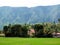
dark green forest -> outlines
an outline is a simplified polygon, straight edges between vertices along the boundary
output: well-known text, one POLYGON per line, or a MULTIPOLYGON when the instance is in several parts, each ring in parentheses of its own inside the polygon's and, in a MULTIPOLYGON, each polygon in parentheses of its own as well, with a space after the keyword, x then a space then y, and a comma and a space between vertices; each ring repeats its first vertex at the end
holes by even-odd
POLYGON ((54 23, 48 23, 50 22, 45 23, 41 23, 33 24, 25 24, 27 23, 23 24, 15 24, 13 25, 14 24, 10 24, 7 26, 8 25, 3 26, 3 31, 0 31, 0 35, 1 33, 5 34, 5 37, 51 37, 56 36, 60 37, 60 19, 58 19, 58 23, 52 22, 54 23))
POLYGON ((5 37, 53 37, 53 33, 55 33, 55 35, 58 33, 60 33, 60 19, 58 19, 58 23, 52 22, 54 23, 43 23, 31 24, 14 24, 16 25, 9 24, 8 26, 4 26, 3 28, 3 32, 5 35, 5 37), (33 30, 33 31, 32 32, 32 30, 33 30))

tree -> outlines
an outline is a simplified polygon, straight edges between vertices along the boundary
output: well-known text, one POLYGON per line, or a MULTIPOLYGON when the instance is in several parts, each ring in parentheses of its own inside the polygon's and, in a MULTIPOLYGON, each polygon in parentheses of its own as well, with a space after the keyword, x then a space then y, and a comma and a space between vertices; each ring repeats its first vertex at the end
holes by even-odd
POLYGON ((22 32, 23 35, 21 36, 26 37, 29 35, 27 35, 28 27, 30 27, 26 24, 22 26, 22 28, 23 34, 22 32))
POLYGON ((35 33, 36 37, 43 37, 44 32, 43 34, 44 29, 43 25, 37 24, 35 24, 34 27, 36 34, 35 33))
POLYGON ((60 22, 60 18, 59 17, 58 22, 60 22))
POLYGON ((6 37, 9 37, 10 35, 8 28, 8 26, 4 26, 3 31, 6 37))
POLYGON ((22 32, 22 30, 21 25, 17 24, 11 27, 11 32, 12 36, 16 37, 21 36, 22 32))

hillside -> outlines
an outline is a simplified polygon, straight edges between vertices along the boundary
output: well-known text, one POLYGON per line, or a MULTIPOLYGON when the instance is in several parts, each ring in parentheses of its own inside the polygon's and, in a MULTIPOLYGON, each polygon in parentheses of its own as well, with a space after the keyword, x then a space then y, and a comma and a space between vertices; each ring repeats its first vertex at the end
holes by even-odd
POLYGON ((28 8, 29 7, 10 7, 6 6, 0 7, 0 28, 1 30, 3 26, 8 24, 11 23, 9 24, 22 23, 20 24, 28 23, 35 24, 36 23, 49 22, 55 22, 53 21, 57 22, 59 21, 57 21, 59 17, 60 19, 60 5, 53 5, 51 6, 40 6, 28 8))

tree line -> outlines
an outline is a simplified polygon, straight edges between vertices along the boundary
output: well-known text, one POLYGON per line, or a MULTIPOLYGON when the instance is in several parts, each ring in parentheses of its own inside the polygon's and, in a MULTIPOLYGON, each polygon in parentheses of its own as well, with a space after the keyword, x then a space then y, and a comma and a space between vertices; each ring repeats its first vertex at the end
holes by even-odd
POLYGON ((53 23, 43 23, 41 24, 23 24, 25 25, 17 24, 13 25, 9 24, 10 25, 6 26, 3 27, 3 31, 6 37, 53 37, 52 33, 55 32, 59 32, 60 30, 60 23, 57 24, 53 23), (29 32, 31 28, 32 29, 36 32, 34 33, 29 33, 32 34, 34 36, 29 35, 28 32, 28 30, 29 32))

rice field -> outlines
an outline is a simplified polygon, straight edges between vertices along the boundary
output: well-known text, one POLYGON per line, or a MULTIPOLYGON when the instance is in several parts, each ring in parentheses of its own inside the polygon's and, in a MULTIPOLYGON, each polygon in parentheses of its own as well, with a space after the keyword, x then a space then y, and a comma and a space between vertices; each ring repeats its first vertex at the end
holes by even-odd
POLYGON ((13 37, 14 38, 7 37, 9 38, 5 37, 0 37, 0 45, 60 45, 60 38, 23 38, 13 37))

